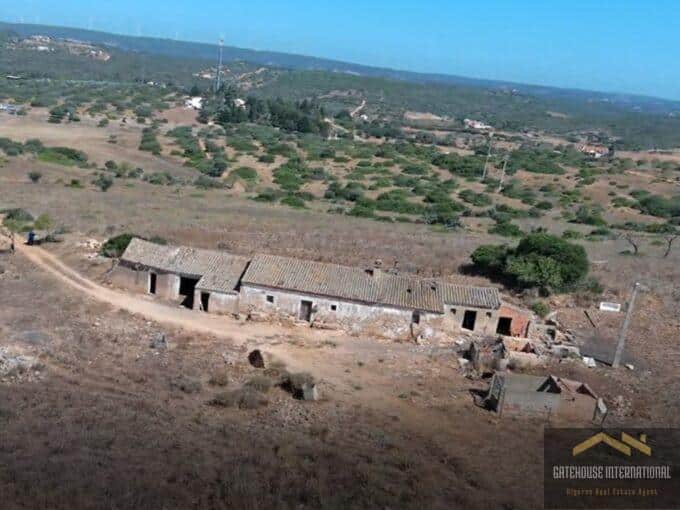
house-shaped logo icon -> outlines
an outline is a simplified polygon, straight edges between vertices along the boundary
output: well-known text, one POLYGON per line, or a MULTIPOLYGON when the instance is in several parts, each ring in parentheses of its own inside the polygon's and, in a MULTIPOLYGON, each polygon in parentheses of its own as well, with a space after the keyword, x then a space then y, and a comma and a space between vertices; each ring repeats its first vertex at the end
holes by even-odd
POLYGON ((638 439, 624 432, 621 433, 621 440, 616 439, 603 432, 600 432, 575 446, 572 451, 573 456, 577 456, 597 445, 601 443, 605 443, 612 448, 627 456, 632 456, 632 448, 648 456, 652 456, 652 451, 651 447, 647 445, 647 439, 646 434, 641 434, 638 439))

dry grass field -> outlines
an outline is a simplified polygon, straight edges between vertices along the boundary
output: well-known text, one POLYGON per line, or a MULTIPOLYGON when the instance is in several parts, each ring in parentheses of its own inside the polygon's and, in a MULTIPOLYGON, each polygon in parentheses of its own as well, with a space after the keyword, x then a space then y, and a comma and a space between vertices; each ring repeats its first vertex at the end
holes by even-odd
MULTIPOLYGON (((542 428, 549 424, 539 420, 503 418, 475 406, 469 390, 487 387, 485 381, 465 378, 449 345, 395 343, 281 325, 275 335, 253 324, 232 321, 233 338, 208 336, 159 324, 91 299, 64 285, 20 255, 0 254, 0 346, 38 359, 35 368, 0 381, 0 498, 4 508, 539 508, 542 504, 542 428), (218 393, 240 387, 260 374, 246 362, 249 349, 265 349, 282 359, 291 371, 312 373, 320 383, 323 399, 314 403, 297 401, 277 386, 265 393, 267 405, 254 409, 225 408, 209 404, 218 393), (161 331, 168 338, 168 349, 150 349, 150 340, 161 331)), ((403 271, 484 285, 497 283, 462 272, 473 250, 481 244, 513 241, 487 233, 489 217, 463 217, 464 228, 449 232, 419 223, 388 223, 325 212, 329 205, 318 201, 305 210, 253 201, 245 187, 203 190, 190 185, 157 186, 139 179, 120 179, 105 193, 90 184, 95 169, 49 164, 27 155, 4 158, 0 170, 0 209, 21 207, 35 215, 48 214, 53 227, 63 227, 63 242, 43 246, 74 269, 101 283, 111 262, 89 258, 82 242, 125 232, 162 237, 172 243, 226 250, 245 255, 261 252, 365 266, 380 258, 386 268, 396 264, 403 271), (33 169, 43 174, 36 184, 26 176, 33 169), (76 178, 83 188, 67 185, 76 178)), ((665 259, 657 238, 639 233, 641 256, 628 255, 629 244, 623 239, 581 240, 593 263, 591 272, 605 287, 602 296, 558 295, 546 299, 562 325, 584 340, 596 335, 583 312, 587 309, 597 322, 600 337, 612 346, 623 317, 596 312, 598 300, 625 302, 634 280, 649 287, 640 297, 629 335, 628 352, 635 370, 587 369, 579 360, 552 364, 544 371, 588 382, 610 406, 608 425, 653 426, 679 425, 674 399, 679 390, 680 245, 665 259)), ((22 141, 39 137, 45 145, 81 148, 99 168, 109 159, 191 180, 198 173, 185 165, 164 136, 162 157, 137 150, 143 127, 132 122, 96 128, 97 119, 83 118, 79 124, 53 125, 46 122, 46 112, 33 108, 27 117, 1 117, 0 136, 22 141)), ((609 208, 610 179, 627 190, 641 188, 663 196, 673 196, 676 188, 659 180, 659 173, 646 168, 602 177, 582 191, 592 203, 603 204, 607 221, 660 221, 631 208, 609 208)), ((558 234, 569 228, 586 233, 593 227, 566 223, 556 209, 539 218, 517 219, 524 231, 540 226, 558 234)), ((561 189, 575 188, 575 169, 557 177, 520 171, 514 177, 534 190, 550 183, 561 189)), ((253 154, 229 153, 231 169, 243 164, 257 168, 263 186, 271 185, 273 164, 260 165, 253 154)), ((498 195, 495 203, 528 210, 519 199, 498 195)), ((186 124, 185 112, 173 111, 166 129, 186 124)), ((465 181, 461 187, 483 192, 483 184, 465 181)), ((324 194, 317 181, 306 185, 317 197, 324 194)))

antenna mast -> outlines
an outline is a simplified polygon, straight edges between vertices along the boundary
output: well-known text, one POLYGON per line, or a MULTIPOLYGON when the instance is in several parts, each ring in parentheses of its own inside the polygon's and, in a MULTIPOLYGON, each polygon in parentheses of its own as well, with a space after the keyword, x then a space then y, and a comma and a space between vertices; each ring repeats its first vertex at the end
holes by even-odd
POLYGON ((218 57, 218 62, 216 74, 215 85, 215 93, 219 92, 222 85, 222 73, 223 55, 223 51, 224 39, 220 38, 219 42, 218 57))

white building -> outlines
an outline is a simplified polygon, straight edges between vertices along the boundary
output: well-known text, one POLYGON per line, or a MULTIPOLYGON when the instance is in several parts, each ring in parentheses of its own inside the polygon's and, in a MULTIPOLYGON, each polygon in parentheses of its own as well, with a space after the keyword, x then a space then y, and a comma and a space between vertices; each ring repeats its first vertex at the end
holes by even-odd
POLYGON ((510 332, 512 323, 522 320, 521 314, 504 312, 497 288, 458 285, 440 280, 393 274, 377 268, 359 268, 270 255, 255 255, 252 260, 224 252, 183 247, 163 246, 134 238, 112 273, 112 281, 124 287, 175 302, 189 308, 211 313, 293 319, 319 326, 391 338, 436 337, 466 330, 489 335, 499 332, 499 327, 510 332))
POLYGON ((471 129, 482 131, 489 131, 493 130, 493 127, 480 121, 466 118, 464 120, 464 124, 466 128, 471 129))
POLYGON ((203 103, 203 98, 201 97, 192 97, 185 100, 185 108, 189 109, 200 110, 202 109, 203 103))

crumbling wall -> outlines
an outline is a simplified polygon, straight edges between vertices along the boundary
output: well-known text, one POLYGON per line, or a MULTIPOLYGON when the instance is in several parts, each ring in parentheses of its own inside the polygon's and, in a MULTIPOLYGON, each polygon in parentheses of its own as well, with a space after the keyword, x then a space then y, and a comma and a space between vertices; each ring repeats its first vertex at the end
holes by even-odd
POLYGON ((203 292, 207 292, 210 294, 208 306, 208 313, 222 315, 239 315, 239 294, 235 293, 223 293, 212 291, 203 291, 197 288, 194 295, 194 310, 201 310, 202 305, 201 296, 203 292))
POLYGON ((503 415, 507 415, 543 417, 550 415, 554 415, 560 408, 560 394, 534 391, 535 392, 514 392, 508 391, 503 394, 501 403, 503 415))
POLYGON ((110 278, 113 284, 132 291, 143 293, 149 293, 149 288, 150 276, 153 272, 157 275, 156 280, 156 295, 161 298, 166 299, 176 299, 179 295, 180 277, 174 274, 161 272, 146 268, 135 268, 120 262, 111 273, 110 278))
POLYGON ((421 312, 419 324, 413 324, 413 311, 347 301, 292 292, 243 285, 241 289, 240 309, 243 314, 253 313, 289 318, 300 319, 301 301, 312 301, 311 325, 341 329, 357 334, 361 333, 390 338, 408 339, 419 336, 429 338, 441 331, 441 314, 421 312), (273 302, 268 301, 268 296, 273 302))
POLYGON ((444 304, 444 315, 442 318, 442 326, 443 330, 451 334, 455 334, 464 331, 468 331, 462 327, 465 314, 466 311, 474 311, 477 315, 473 332, 482 335, 492 335, 496 333, 498 318, 498 311, 474 307, 449 304, 444 304))
POLYGON ((148 278, 149 272, 144 270, 135 270, 135 269, 119 263, 112 271, 110 274, 110 280, 114 285, 131 291, 144 293, 148 292, 148 278))
POLYGON ((498 314, 499 318, 503 317, 510 318, 511 320, 510 336, 521 337, 527 337, 529 328, 532 319, 532 315, 530 312, 508 304, 507 303, 503 303, 500 308, 498 314))

